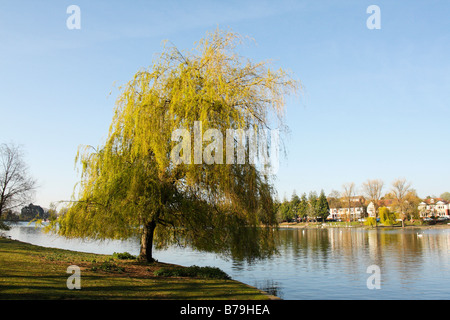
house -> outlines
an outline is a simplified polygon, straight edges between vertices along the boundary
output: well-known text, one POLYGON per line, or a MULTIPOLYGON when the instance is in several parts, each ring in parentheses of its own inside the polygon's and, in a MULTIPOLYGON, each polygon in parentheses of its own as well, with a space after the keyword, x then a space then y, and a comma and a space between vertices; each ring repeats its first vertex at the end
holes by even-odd
MULTIPOLYGON (((392 199, 386 199, 384 198, 378 201, 378 208, 382 207, 386 207, 387 209, 392 210, 393 209, 394 201, 396 200, 392 199)), ((372 202, 371 201, 367 207, 367 213, 368 217, 376 217, 376 208, 374 203, 372 202)))
POLYGON ((329 210, 329 216, 326 218, 329 220, 340 220, 345 221, 348 219, 352 220, 356 220, 364 217, 366 212, 364 204, 365 198, 361 196, 357 196, 350 198, 350 207, 349 209, 348 203, 349 205, 349 200, 340 199, 344 207, 336 208, 338 207, 331 207, 329 210))
POLYGON ((360 207, 342 208, 330 208, 330 213, 328 217, 326 218, 329 220, 343 220, 343 221, 348 219, 352 220, 356 220, 361 218, 365 216, 365 211, 363 206, 358 206, 360 207))
POLYGON ((419 204, 418 209, 421 217, 429 217, 433 216, 437 217, 444 216, 450 216, 450 203, 440 198, 427 198, 419 204))
POLYGON ((374 217, 375 219, 376 215, 376 210, 375 206, 373 202, 369 202, 371 203, 367 206, 367 211, 368 217, 374 217))

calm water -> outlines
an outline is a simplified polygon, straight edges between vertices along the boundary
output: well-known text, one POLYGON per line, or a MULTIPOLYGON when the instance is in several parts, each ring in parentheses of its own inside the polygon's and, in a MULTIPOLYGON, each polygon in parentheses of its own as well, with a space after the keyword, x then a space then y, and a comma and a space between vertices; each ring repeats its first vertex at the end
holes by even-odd
MULTIPOLYGON (((324 299, 450 299, 450 229, 366 230, 339 228, 305 230, 301 229, 280 229, 279 256, 252 264, 241 261, 225 260, 212 254, 174 247, 166 250, 156 250, 153 255, 159 261, 183 265, 216 266, 228 273, 232 278, 269 292, 287 300, 324 299), (367 267, 377 265, 381 272, 380 289, 368 290, 367 281, 372 274, 367 272, 367 267)), ((44 246, 88 252, 107 254, 115 252, 128 252, 137 256, 139 247, 138 240, 98 242, 88 242, 76 240, 69 240, 41 233, 41 229, 20 222, 5 234, 14 239, 44 246)))

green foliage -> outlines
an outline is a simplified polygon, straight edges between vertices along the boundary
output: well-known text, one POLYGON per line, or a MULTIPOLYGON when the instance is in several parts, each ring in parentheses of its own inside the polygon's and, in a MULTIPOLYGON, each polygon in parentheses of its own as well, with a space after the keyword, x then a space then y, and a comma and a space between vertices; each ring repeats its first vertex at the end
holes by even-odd
POLYGON ((329 205, 327 199, 323 190, 322 189, 319 197, 317 201, 317 215, 324 220, 326 219, 329 214, 329 205))
POLYGON ((311 219, 315 219, 318 215, 318 197, 316 192, 315 191, 311 191, 309 194, 308 201, 307 216, 311 219))
POLYGON ((301 200, 299 204, 298 215, 303 219, 307 217, 308 209, 308 200, 306 194, 307 193, 303 193, 301 197, 301 200))
POLYGON ((20 219, 24 221, 32 221, 40 219, 47 219, 50 217, 49 213, 45 211, 42 207, 36 205, 30 204, 29 205, 22 208, 21 211, 20 215, 20 219))
POLYGON ((201 267, 193 265, 195 266, 186 267, 164 268, 157 270, 154 274, 161 277, 195 277, 211 279, 231 279, 227 274, 218 268, 212 267, 201 267))
POLYGON ((301 201, 295 191, 294 190, 290 203, 290 218, 293 219, 297 219, 297 218, 299 215, 299 209, 301 201))
POLYGON ((295 218, 299 217, 303 219, 308 217, 312 219, 316 219, 317 217, 325 220, 329 213, 329 206, 328 201, 325 195, 323 189, 318 197, 317 193, 313 191, 309 193, 309 198, 304 192, 300 198, 294 193, 290 202, 285 199, 277 206, 278 214, 279 218, 283 221, 288 221, 295 218))
POLYGON ((112 256, 113 258, 121 260, 133 260, 137 259, 137 257, 127 252, 122 253, 118 253, 114 252, 112 256))
POLYGON ((91 270, 94 271, 113 272, 123 273, 125 271, 124 267, 116 265, 116 264, 110 261, 104 261, 91 267, 91 270))
POLYGON ((395 218, 396 217, 394 212, 391 212, 388 208, 384 207, 380 207, 382 208, 379 208, 379 212, 380 222, 385 225, 389 226, 394 224, 396 223, 395 218))
MULTIPOLYGON (((274 71, 264 62, 254 63, 237 55, 233 50, 242 38, 234 33, 217 30, 201 40, 193 51, 183 53, 176 48, 166 48, 150 68, 139 71, 123 88, 117 101, 114 115, 105 144, 95 148, 90 146, 79 149, 76 159, 82 169, 77 199, 59 219, 50 225, 50 229, 64 236, 100 239, 124 239, 140 235, 142 242, 153 241, 158 248, 174 243, 188 244, 198 248, 239 255, 243 252, 263 255, 272 251, 266 238, 257 229, 261 224, 271 226, 277 225, 273 208, 273 194, 272 177, 252 163, 233 165, 200 163, 196 164, 176 163, 171 156, 173 149, 180 144, 171 139, 175 130, 182 129, 194 134, 197 123, 201 123, 200 133, 204 134, 209 129, 219 130, 225 138, 227 129, 253 130, 261 137, 272 124, 284 129, 284 96, 297 88, 298 84, 283 70, 274 71)), ((189 149, 180 152, 195 155, 194 142, 189 149)), ((209 146, 204 140, 201 147, 209 146)), ((147 243, 146 247, 151 248, 153 243, 147 243)))
POLYGON ((10 230, 10 226, 8 225, 4 222, 0 220, 0 230, 8 231, 10 230))
POLYGON ((279 213, 282 221, 288 221, 292 219, 293 217, 292 213, 293 211, 291 208, 291 203, 286 201, 285 201, 280 205, 279 209, 279 213))
POLYGON ((364 223, 364 225, 369 226, 371 227, 376 226, 376 218, 374 217, 368 217, 364 223))

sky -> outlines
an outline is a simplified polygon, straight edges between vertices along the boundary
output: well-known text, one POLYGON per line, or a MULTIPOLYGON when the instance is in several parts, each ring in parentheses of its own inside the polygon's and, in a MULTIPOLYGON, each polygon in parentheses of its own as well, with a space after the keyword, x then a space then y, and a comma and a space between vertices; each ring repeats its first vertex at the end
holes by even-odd
POLYGON ((340 1, 328 0, 282 1, 247 0, 233 1, 55 1, 19 1, 1 0, 0 8, 0 142, 22 144, 31 175, 37 179, 39 185, 33 203, 47 208, 51 202, 70 200, 79 175, 74 162, 79 145, 100 145, 107 135, 120 85, 126 84, 139 69, 150 67, 156 54, 162 51, 162 42, 167 39, 181 50, 190 50, 198 40, 217 28, 229 29, 255 40, 239 49, 242 55, 254 61, 271 60, 274 66, 289 70, 302 84, 300 95, 287 98, 286 119, 291 132, 285 139, 287 157, 282 159, 274 184, 280 198, 312 191, 329 193, 333 190, 341 191, 343 183, 354 182, 358 188, 366 179, 382 179, 388 192, 393 179, 402 177, 410 181, 420 197, 437 196, 450 189, 449 143, 450 113, 450 2, 446 0, 411 1, 364 0, 340 1), (367 22, 375 16, 366 10, 371 4, 379 7, 379 29, 368 28, 367 22), (73 12, 66 9, 75 4, 80 10, 79 29, 69 29, 73 12))

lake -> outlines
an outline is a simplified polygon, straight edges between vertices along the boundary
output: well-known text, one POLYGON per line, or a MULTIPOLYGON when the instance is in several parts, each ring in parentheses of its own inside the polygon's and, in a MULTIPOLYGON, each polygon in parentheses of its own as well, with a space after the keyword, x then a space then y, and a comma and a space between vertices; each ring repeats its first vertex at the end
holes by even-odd
MULTIPOLYGON (((234 279, 256 287, 286 300, 315 300, 320 299, 331 300, 349 299, 353 300, 404 299, 422 300, 427 299, 450 300, 450 229, 443 228, 427 229, 389 229, 367 230, 355 228, 336 228, 306 229, 286 228, 279 231, 279 255, 268 259, 251 263, 240 261, 227 260, 212 254, 184 248, 172 247, 166 250, 154 250, 154 256, 158 261, 182 265, 215 266, 226 272, 234 279), (374 275, 379 275, 379 289, 369 289, 368 282, 373 283, 374 275), (372 274, 370 266, 378 268, 379 274, 372 274)), ((40 229, 26 223, 12 224, 11 230, 4 233, 14 239, 38 245, 93 253, 108 254, 115 252, 128 252, 136 256, 139 251, 139 240, 97 242, 93 241, 70 240, 42 233, 40 229)))

